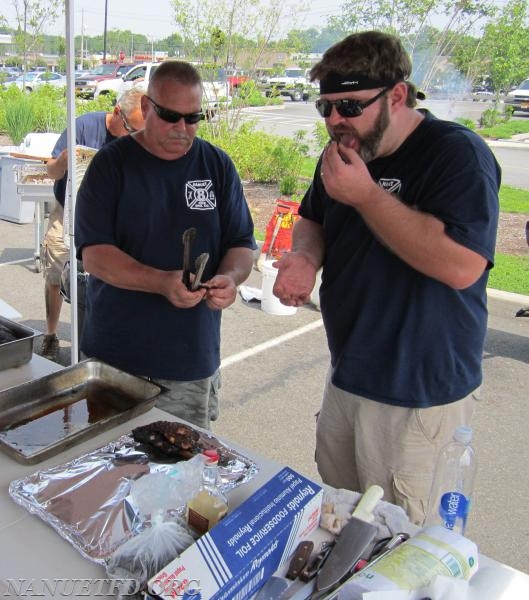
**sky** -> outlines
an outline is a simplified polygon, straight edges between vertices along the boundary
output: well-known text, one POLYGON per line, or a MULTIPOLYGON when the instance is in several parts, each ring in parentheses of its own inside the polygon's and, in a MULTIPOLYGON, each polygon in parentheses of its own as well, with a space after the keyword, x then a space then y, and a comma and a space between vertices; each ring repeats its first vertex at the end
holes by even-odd
MULTIPOLYGON (((107 0, 107 30, 117 29, 130 30, 134 33, 142 33, 148 37, 159 39, 166 37, 175 31, 173 13, 169 0, 107 0)), ((102 35, 104 30, 105 0, 74 0, 74 29, 76 35, 80 35, 83 28, 86 36, 102 35)), ((286 24, 286 31, 293 28, 305 29, 313 26, 321 29, 329 16, 339 14, 341 5, 343 0, 308 0, 310 7, 307 12, 300 15, 299 23, 286 24)), ((7 18, 9 26, 16 27, 16 12, 13 7, 13 0, 0 0, 0 13, 7 18)), ((53 26, 47 27, 46 33, 65 35, 64 18, 60 18, 53 26)), ((18 0, 21 5, 23 0, 18 0)))

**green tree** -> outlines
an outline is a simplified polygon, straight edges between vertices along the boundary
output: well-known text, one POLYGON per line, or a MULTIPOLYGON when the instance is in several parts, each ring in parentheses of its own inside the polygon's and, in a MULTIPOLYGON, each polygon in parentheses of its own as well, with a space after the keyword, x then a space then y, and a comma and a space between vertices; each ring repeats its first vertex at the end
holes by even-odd
POLYGON ((455 3, 449 1, 443 2, 439 8, 445 12, 441 13, 447 16, 446 24, 436 37, 436 42, 432 60, 424 76, 421 84, 424 89, 428 89, 431 82, 443 67, 446 59, 451 57, 456 51, 458 44, 462 38, 462 34, 493 18, 497 11, 494 0, 459 0, 455 3))
POLYGON ((176 29, 183 39, 183 51, 186 59, 201 62, 212 62, 215 51, 211 43, 211 32, 218 28, 225 34, 224 55, 219 62, 219 66, 242 66, 252 71, 259 63, 264 53, 280 30, 283 21, 293 22, 303 0, 296 6, 288 5, 281 0, 204 0, 193 2, 186 0, 171 0, 174 11, 176 29))
POLYGON ((351 32, 369 29, 377 29, 398 35, 403 41, 414 58, 414 68, 415 82, 425 90, 434 85, 441 77, 449 78, 445 73, 449 59, 457 50, 458 45, 465 33, 490 19, 496 11, 494 0, 415 0, 346 0, 342 8, 342 16, 331 21, 334 25, 351 32), (442 17, 445 24, 440 30, 431 25, 442 17))
POLYGON ((318 32, 314 29, 300 30, 295 29, 288 32, 286 40, 288 47, 293 51, 306 54, 310 52, 314 42, 315 35, 318 32))
POLYGON ((170 57, 180 57, 183 51, 183 42, 181 36, 175 33, 165 38, 158 41, 157 46, 161 51, 166 51, 170 57))
POLYGON ((486 76, 490 77, 495 90, 498 94, 502 89, 506 90, 528 77, 529 71, 529 55, 527 51, 527 43, 529 39, 529 31, 528 22, 529 12, 527 0, 512 0, 505 5, 498 18, 487 25, 476 55, 476 62, 486 65, 486 76))
POLYGON ((15 10, 18 29, 15 35, 15 41, 18 48, 23 57, 24 70, 27 70, 27 56, 29 52, 34 52, 37 45, 41 42, 43 33, 46 26, 54 22, 62 11, 64 4, 63 0, 47 0, 43 3, 38 0, 12 0, 15 10))
POLYGON ((214 27, 211 31, 210 42, 213 54, 212 58, 215 65, 219 62, 220 54, 224 49, 226 45, 226 36, 224 32, 218 27, 214 27))

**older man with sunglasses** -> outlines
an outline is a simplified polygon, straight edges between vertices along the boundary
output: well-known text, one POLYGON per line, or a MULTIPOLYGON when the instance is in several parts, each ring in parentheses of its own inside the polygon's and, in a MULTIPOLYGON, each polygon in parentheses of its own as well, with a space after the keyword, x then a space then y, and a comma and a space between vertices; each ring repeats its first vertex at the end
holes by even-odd
POLYGON ((218 415, 221 310, 235 302, 238 285, 248 277, 253 263, 253 225, 240 180, 232 161, 222 150, 196 136, 202 118, 202 82, 196 69, 186 62, 170 60, 161 64, 154 73, 141 103, 146 125, 143 130, 108 145, 93 158, 78 193, 76 212, 76 251, 90 274, 86 319, 81 345, 84 355, 95 357, 132 374, 149 377, 164 389, 156 406, 206 429, 218 415), (200 287, 183 277, 183 266, 186 259, 182 242, 185 232, 195 229, 191 260, 208 254, 200 287))
MULTIPOLYGON (((50 178, 54 179, 54 195, 56 200, 50 212, 47 229, 43 242, 43 272, 45 280, 46 331, 39 354, 50 360, 56 360, 59 347, 57 332, 63 300, 60 291, 61 276, 65 263, 69 257, 69 252, 64 243, 63 218, 67 180, 67 130, 63 130, 52 152, 52 157, 47 163, 47 172, 50 178)), ((135 131, 143 126, 140 99, 143 93, 134 89, 124 93, 115 106, 112 112, 90 112, 76 118, 76 144, 98 149, 116 138, 135 131)))
POLYGON ((383 486, 386 499, 402 506, 416 524, 424 522, 435 462, 441 447, 451 439, 457 425, 469 425, 482 375, 481 365, 487 321, 486 290, 488 271, 493 265, 498 213, 499 166, 483 140, 463 126, 437 119, 426 110, 416 109, 417 88, 408 81, 412 62, 397 37, 369 30, 349 36, 329 49, 310 74, 320 82, 320 97, 315 106, 325 120, 331 140, 320 157, 312 183, 302 202, 293 235, 293 251, 281 258, 274 292, 285 304, 299 306, 309 299, 317 271, 323 265, 320 301, 331 357, 316 434, 316 461, 323 480, 332 486, 364 491, 373 483, 383 486))

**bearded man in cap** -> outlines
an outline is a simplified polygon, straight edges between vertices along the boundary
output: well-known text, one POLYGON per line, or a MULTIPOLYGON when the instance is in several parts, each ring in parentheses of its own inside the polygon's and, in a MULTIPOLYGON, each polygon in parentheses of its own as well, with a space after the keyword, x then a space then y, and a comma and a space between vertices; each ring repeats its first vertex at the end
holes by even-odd
POLYGON ((429 111, 416 108, 417 90, 410 80, 412 61, 397 37, 376 31, 354 33, 329 49, 311 71, 311 79, 320 82, 320 97, 315 104, 332 138, 319 159, 311 186, 303 198, 293 236, 293 250, 274 264, 280 269, 273 291, 285 305, 299 306, 308 301, 319 269, 323 266, 320 302, 331 358, 317 425, 316 460, 320 475, 328 485, 364 492, 372 483, 383 486, 386 500, 402 505, 413 522, 421 524, 425 518, 435 462, 441 447, 451 439, 457 425, 469 425, 482 378, 481 364, 487 323, 486 287, 489 270, 493 265, 498 215, 498 195, 501 173, 493 154, 479 136, 459 124, 437 119, 429 111))

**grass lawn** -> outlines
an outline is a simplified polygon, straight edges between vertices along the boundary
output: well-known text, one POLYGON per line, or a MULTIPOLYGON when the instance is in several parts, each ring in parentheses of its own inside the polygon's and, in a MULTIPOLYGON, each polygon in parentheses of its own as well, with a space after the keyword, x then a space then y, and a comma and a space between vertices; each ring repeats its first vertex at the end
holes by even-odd
POLYGON ((513 135, 529 133, 529 121, 517 120, 512 120, 512 119, 504 123, 500 123, 492 127, 477 129, 475 132, 484 137, 495 139, 510 139, 513 135))
MULTIPOLYGON (((529 257, 525 256, 516 256, 497 253, 495 257, 495 267, 490 271, 488 285, 490 288, 527 295, 529 295, 529 257)), ((502 212, 521 213, 526 213, 529 221, 529 190, 524 190, 507 186, 502 186, 500 190, 500 209, 502 212)))
POLYGON ((497 253, 495 256, 495 266, 490 271, 488 283, 488 287, 494 289, 527 295, 529 295, 529 257, 515 256, 497 253))

